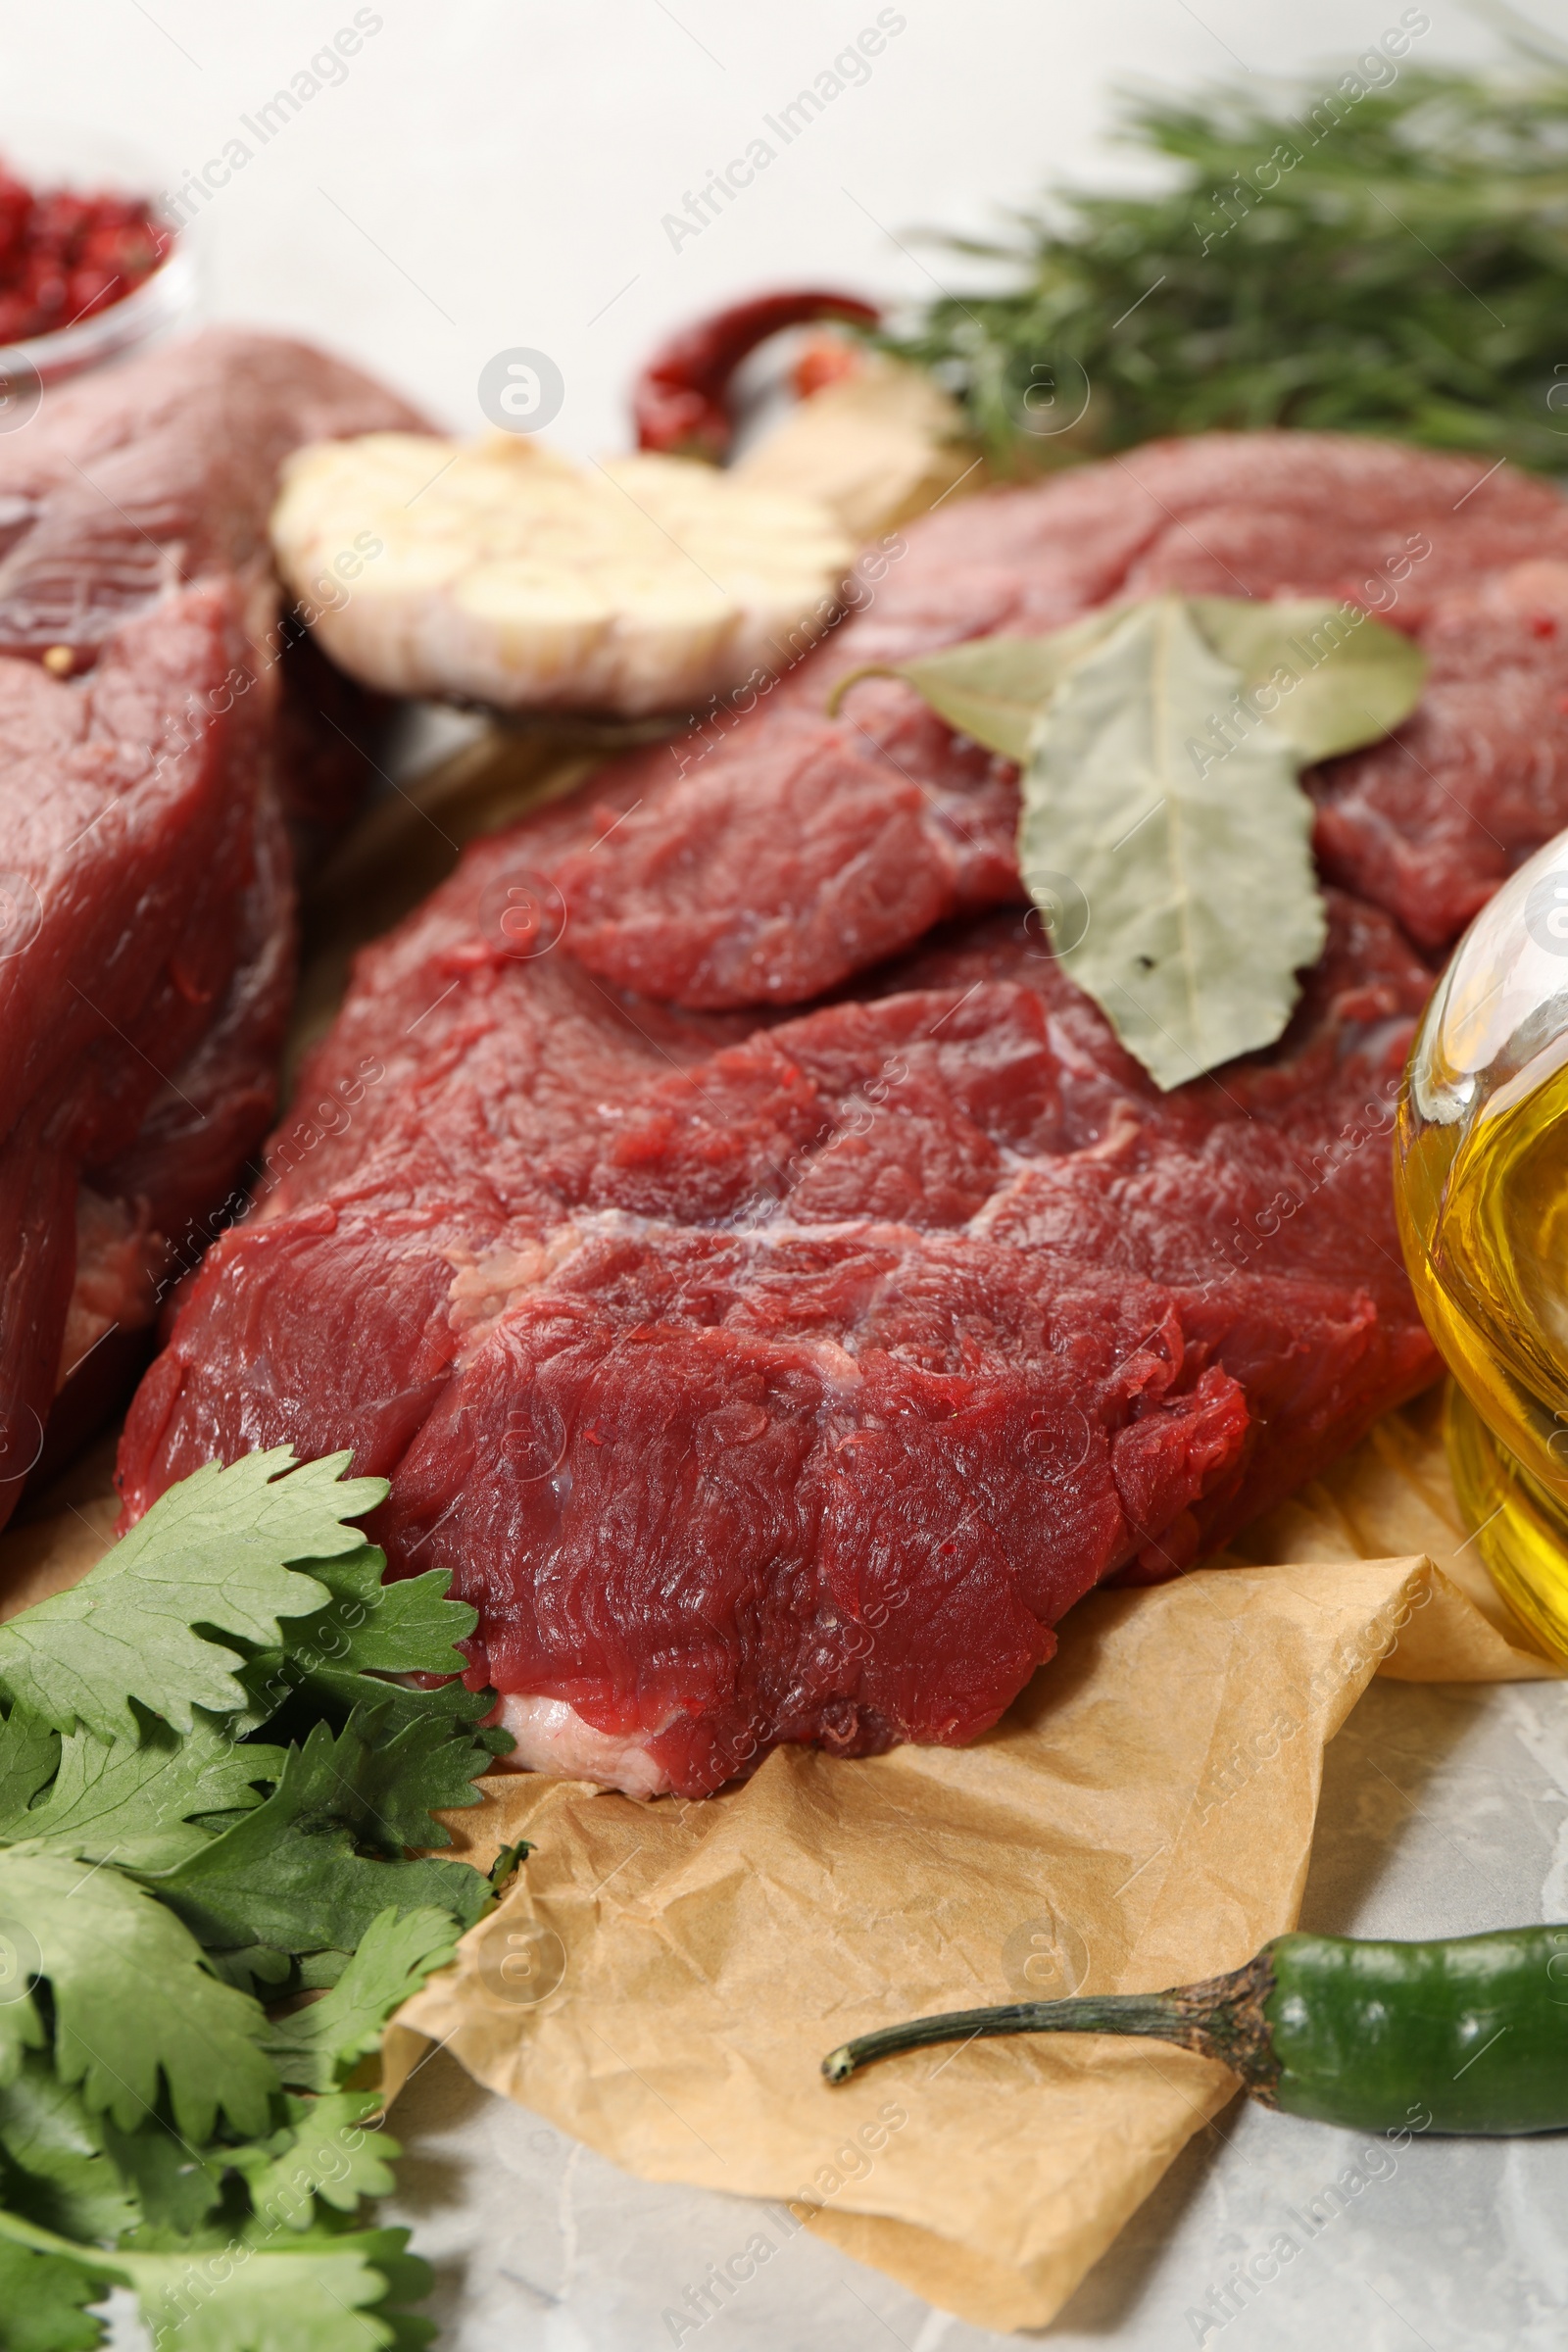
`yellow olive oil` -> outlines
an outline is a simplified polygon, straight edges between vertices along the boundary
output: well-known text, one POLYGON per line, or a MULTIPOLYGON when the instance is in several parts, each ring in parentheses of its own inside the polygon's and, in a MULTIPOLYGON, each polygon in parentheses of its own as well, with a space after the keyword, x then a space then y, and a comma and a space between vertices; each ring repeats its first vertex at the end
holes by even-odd
POLYGON ((1550 1649, 1568 1655, 1568 1034, 1531 1038, 1537 1050, 1479 1082, 1441 1070, 1445 1013, 1436 1005, 1417 1048, 1397 1134, 1396 1185, 1405 1255, 1422 1313, 1452 1373, 1446 1421, 1450 1467, 1475 1544, 1509 1604, 1550 1649))

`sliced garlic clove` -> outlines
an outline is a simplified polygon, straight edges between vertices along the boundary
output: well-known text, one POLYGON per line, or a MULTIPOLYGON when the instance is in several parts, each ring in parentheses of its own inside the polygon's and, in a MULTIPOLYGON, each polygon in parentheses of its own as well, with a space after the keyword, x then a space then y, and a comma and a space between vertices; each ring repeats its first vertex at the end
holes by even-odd
POLYGON ((308 447, 289 461, 271 525, 279 567, 329 654, 354 675, 383 690, 483 701, 513 709, 612 710, 628 716, 682 708, 788 664, 833 616, 853 549, 828 513, 808 499, 745 488, 729 476, 681 460, 640 455, 582 469, 528 437, 501 435, 470 445, 400 433, 308 447))

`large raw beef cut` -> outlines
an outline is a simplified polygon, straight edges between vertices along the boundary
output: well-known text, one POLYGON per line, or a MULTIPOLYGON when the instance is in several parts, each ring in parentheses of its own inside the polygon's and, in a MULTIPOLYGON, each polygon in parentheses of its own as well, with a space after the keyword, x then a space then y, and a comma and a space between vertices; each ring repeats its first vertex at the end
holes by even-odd
MULTIPOLYGON (((292 973, 292 882, 278 787, 287 786, 302 820, 317 813, 309 755, 277 775, 278 597, 268 555, 267 520, 281 458, 302 440, 417 421, 398 399, 337 361, 270 337, 217 331, 45 398, 40 413, 0 444, 0 1522, 14 1506, 61 1393, 153 1316, 155 1288, 190 1228, 220 1204, 273 1113, 275 1065, 292 973)), ((342 795, 343 761, 326 757, 323 788, 342 795)))
POLYGON ((348 1001, 271 1146, 259 1208, 212 1250, 131 1411, 120 1464, 128 1517, 199 1463, 284 1441, 306 1455, 343 1446, 393 1484, 378 1529, 398 1572, 442 1566, 480 1612, 472 1675, 499 1688, 523 1759, 651 1792, 710 1790, 784 1739, 862 1754, 901 1740, 960 1741, 990 1725, 1054 1644, 1051 1625, 1098 1579, 1179 1571, 1324 1464, 1437 1368, 1402 1275, 1388 1180, 1393 1096, 1432 970, 1411 941, 1438 948, 1509 867, 1568 814, 1568 509, 1546 488, 1377 443, 1267 435, 1167 445, 1033 489, 987 495, 910 527, 902 559, 866 570, 859 612, 743 719, 613 763, 577 794, 474 850, 420 912, 361 959, 348 1001), (1054 627, 1094 605, 1161 588, 1348 595, 1417 632, 1433 652, 1432 688, 1400 737, 1312 777, 1329 890, 1330 943, 1278 1048, 1161 1095, 1051 956, 1016 879, 1013 771, 954 736, 898 684, 865 682, 831 722, 823 699, 843 671, 982 632, 1054 627))

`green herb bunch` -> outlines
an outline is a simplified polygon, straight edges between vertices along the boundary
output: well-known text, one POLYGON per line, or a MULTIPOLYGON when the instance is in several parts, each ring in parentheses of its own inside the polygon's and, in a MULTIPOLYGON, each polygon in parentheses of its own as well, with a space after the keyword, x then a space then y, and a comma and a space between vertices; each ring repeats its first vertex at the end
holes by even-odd
POLYGON ((385 2021, 489 1907, 518 1853, 505 1853, 489 1880, 460 1861, 409 1852, 451 1842, 431 1811, 478 1801, 472 1783, 508 1739, 476 1728, 493 1695, 386 1678, 458 1675, 474 1612, 447 1599, 441 1571, 383 1587, 384 1556, 347 1523, 384 1498, 383 1481, 343 1479, 347 1454, 298 1467, 285 1448, 202 1470, 168 1493, 79 1584, 0 1627, 0 2343, 11 2352, 89 2352, 105 2332, 94 2307, 115 2287, 130 2290, 156 2344, 195 2352, 407 2352, 433 2331, 407 2308, 429 2284, 402 2230, 368 2226, 362 2206, 392 2186, 376 2091, 360 2084, 385 2021))
POLYGON ((1056 192, 1037 209, 1011 215, 1017 234, 1002 242, 943 238, 949 251, 1002 265, 1017 281, 1004 292, 951 292, 930 304, 909 332, 882 338, 888 348, 934 370, 959 397, 996 471, 1015 474, 1172 434, 1283 425, 1385 434, 1445 449, 1494 453, 1542 469, 1568 471, 1568 61, 1537 45, 1497 74, 1418 69, 1404 33, 1400 61, 1378 49, 1340 72, 1262 99, 1255 83, 1189 99, 1148 94, 1123 98, 1123 140, 1165 165, 1170 184, 1159 195, 1056 192))

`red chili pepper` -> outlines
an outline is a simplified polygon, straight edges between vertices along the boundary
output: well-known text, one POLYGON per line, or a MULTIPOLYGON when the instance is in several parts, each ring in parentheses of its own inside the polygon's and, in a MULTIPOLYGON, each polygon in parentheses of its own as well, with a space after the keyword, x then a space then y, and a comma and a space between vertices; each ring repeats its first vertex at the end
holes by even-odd
POLYGON ((792 385, 798 399, 804 401, 853 378, 863 370, 866 362, 862 350, 841 334, 828 329, 804 340, 792 369, 792 385))
POLYGON ((682 331, 656 354, 636 383, 632 406, 641 449, 720 461, 728 454, 733 428, 726 396, 733 373, 750 352, 776 332, 790 326, 834 317, 875 325, 879 310, 856 298, 820 289, 767 295, 721 311, 682 331))

